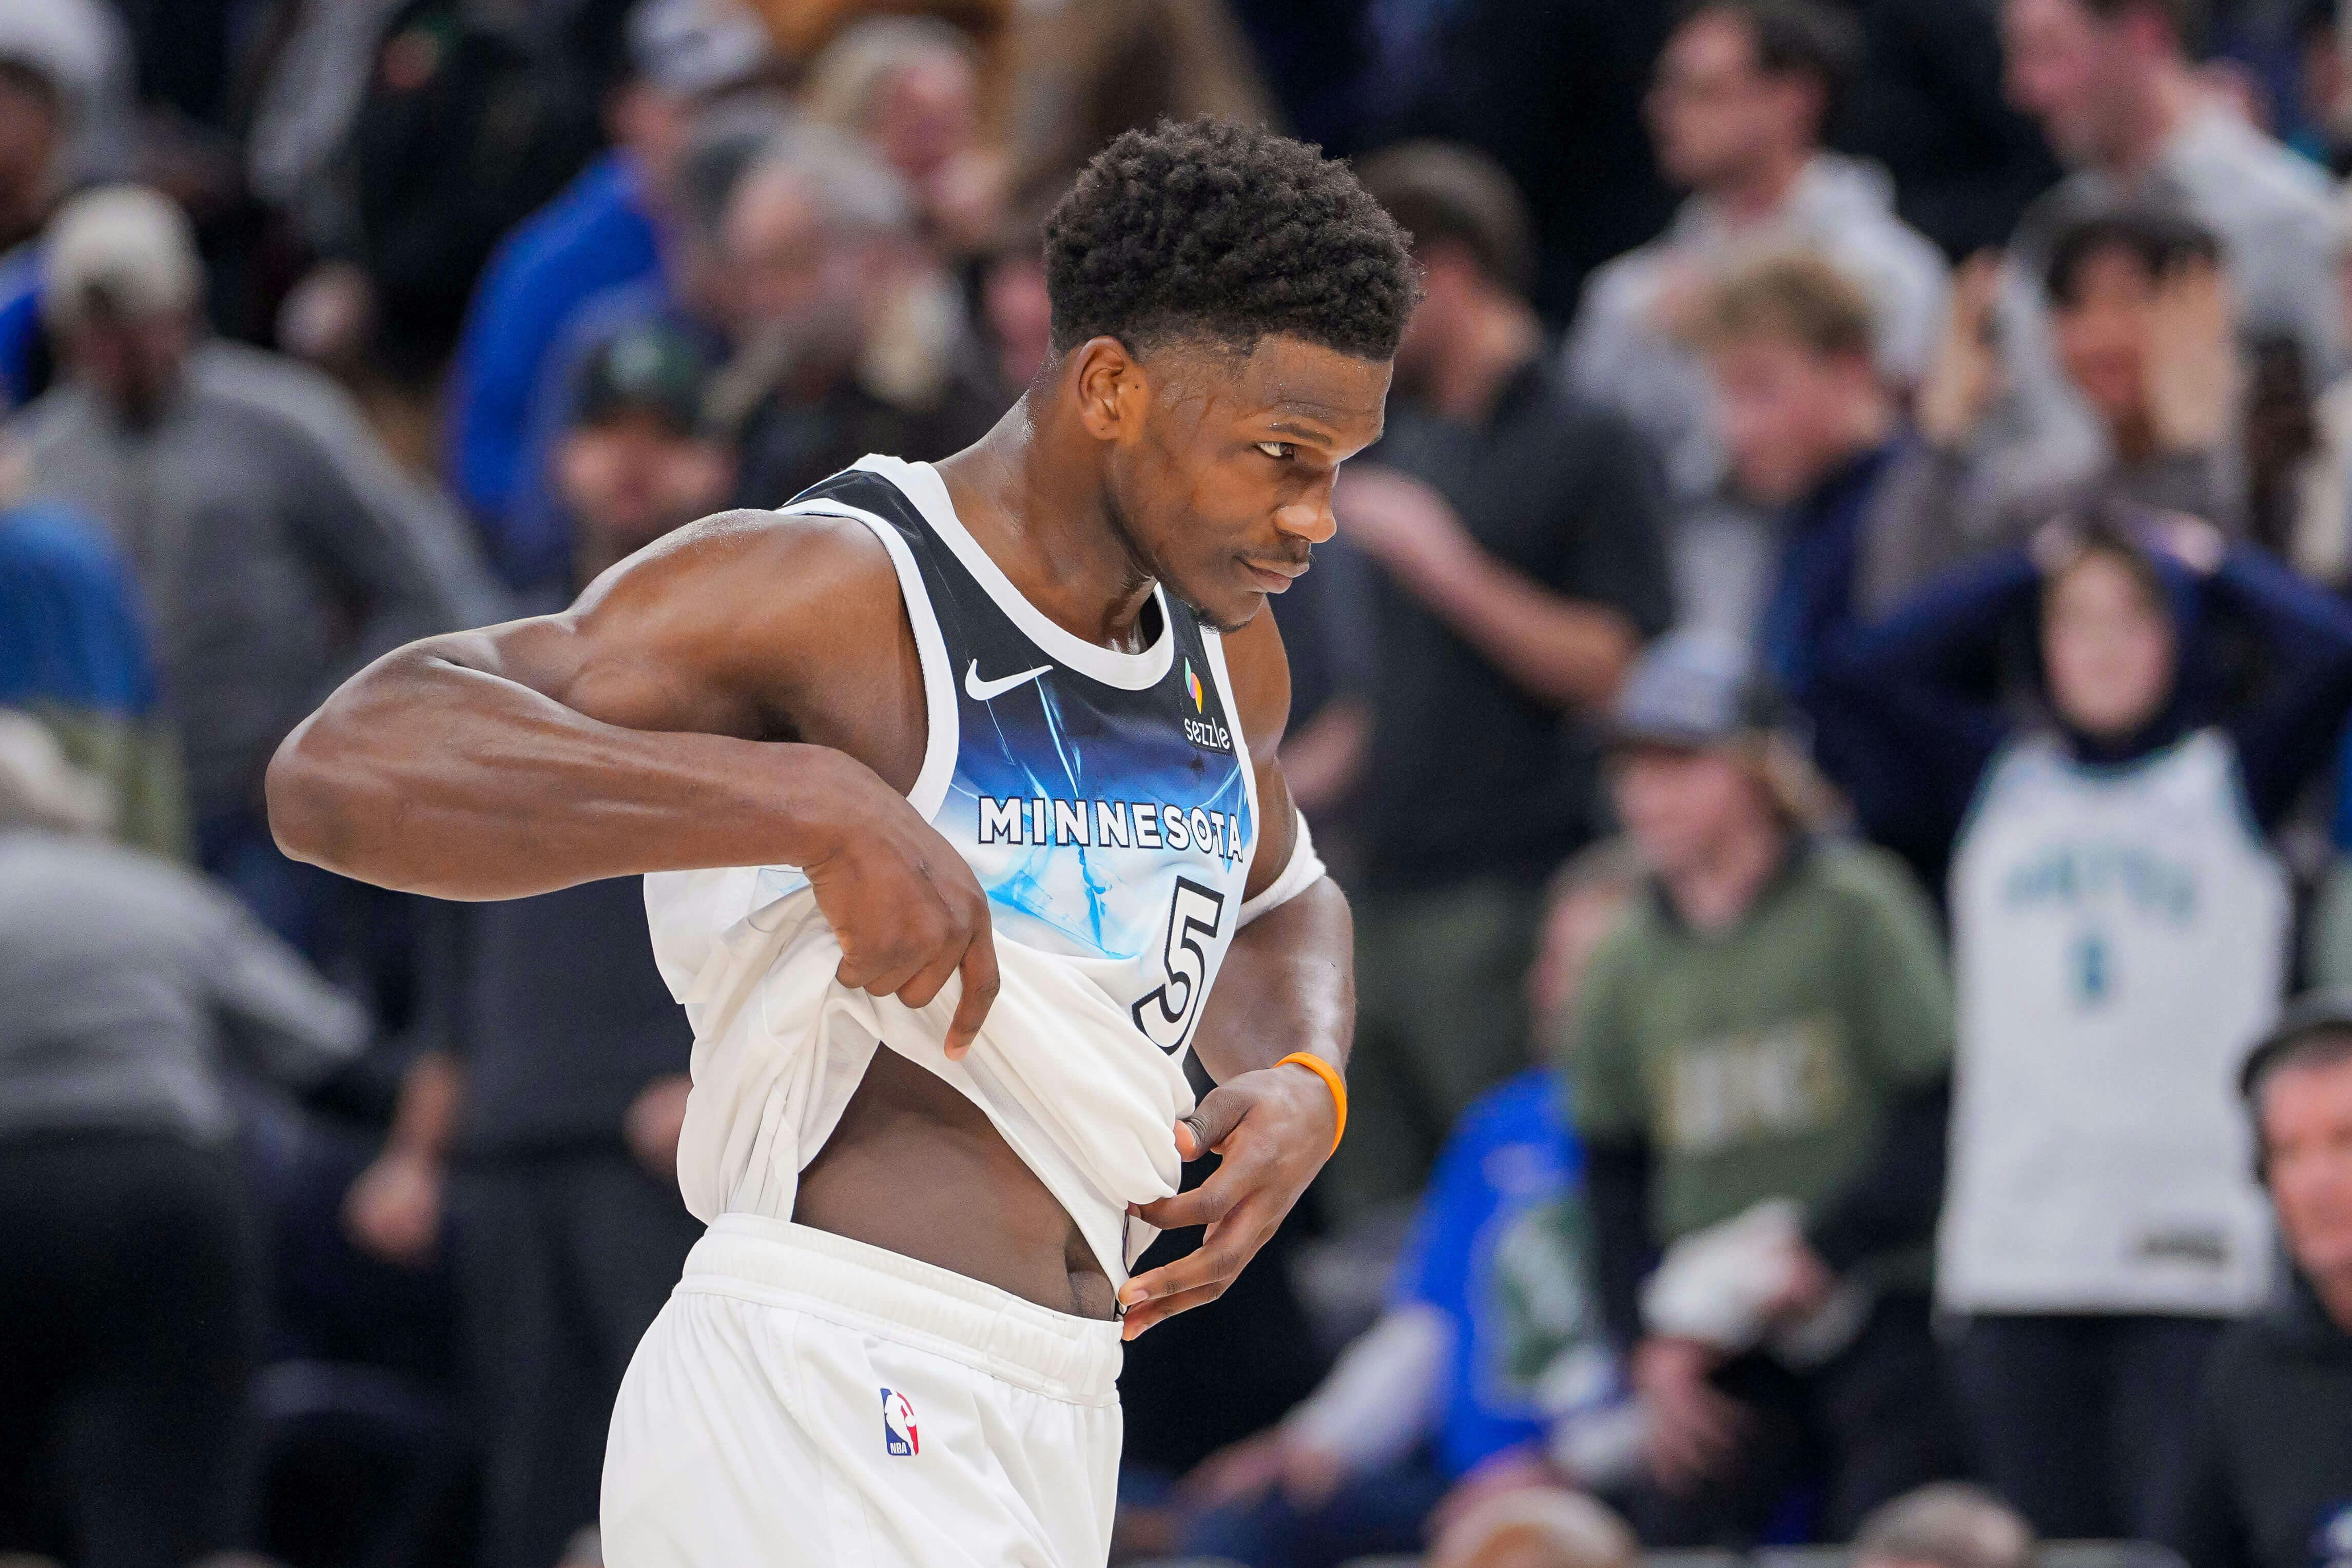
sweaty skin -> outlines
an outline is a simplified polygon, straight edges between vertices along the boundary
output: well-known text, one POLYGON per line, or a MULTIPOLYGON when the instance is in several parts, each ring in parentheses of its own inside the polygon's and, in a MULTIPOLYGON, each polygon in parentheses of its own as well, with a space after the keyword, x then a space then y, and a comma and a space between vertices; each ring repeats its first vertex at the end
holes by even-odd
MULTIPOLYGON (((361 672, 287 739, 268 775, 272 826, 287 853, 378 884, 458 900, 523 896, 602 877, 719 865, 802 866, 845 949, 840 981, 920 1007, 960 979, 950 1053, 967 1048, 997 989, 986 900, 965 862, 907 802, 928 735, 918 651, 886 549, 856 522, 739 511, 681 530, 607 572, 565 613, 413 643, 361 672)), ((1073 634, 1131 652, 1155 580, 1223 627, 1239 719, 1255 761, 1264 827, 1247 886, 1256 894, 1287 864, 1296 829, 1276 752, 1289 705, 1287 660, 1264 602, 1332 531, 1329 499, 1338 464, 1378 437, 1389 366, 1272 337, 1251 350, 1136 355, 1110 338, 1080 344, 979 444, 940 465, 961 518, 1027 600, 1073 634)), ((1351 934, 1345 900, 1328 879, 1237 935, 1193 1047, 1218 1087, 1174 1133, 1184 1158, 1219 1151, 1221 1169, 1198 1188, 1139 1211, 1161 1228, 1206 1225, 1201 1250, 1113 1292, 1073 1221, 973 1105, 919 1066, 883 1050, 802 1181, 793 1219, 944 1267, 1059 1311, 1108 1318, 1123 1303, 1128 1335, 1218 1296, 1277 1226, 1329 1153, 1336 1107, 1319 1077, 1278 1059, 1306 1050, 1343 1066, 1352 1019, 1351 934)))

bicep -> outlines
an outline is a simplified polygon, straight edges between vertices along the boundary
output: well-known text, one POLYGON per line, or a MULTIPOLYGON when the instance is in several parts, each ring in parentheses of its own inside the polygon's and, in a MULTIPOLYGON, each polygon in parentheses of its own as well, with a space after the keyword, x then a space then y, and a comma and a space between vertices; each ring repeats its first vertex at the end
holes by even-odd
POLYGON ((563 612, 438 641, 449 663, 520 685, 591 719, 631 730, 709 734, 746 739, 830 739, 798 732, 823 726, 822 710, 838 705, 844 682, 857 688, 897 675, 903 616, 893 571, 882 546, 859 525, 822 518, 779 518, 766 512, 717 515, 669 537, 606 571, 563 612))

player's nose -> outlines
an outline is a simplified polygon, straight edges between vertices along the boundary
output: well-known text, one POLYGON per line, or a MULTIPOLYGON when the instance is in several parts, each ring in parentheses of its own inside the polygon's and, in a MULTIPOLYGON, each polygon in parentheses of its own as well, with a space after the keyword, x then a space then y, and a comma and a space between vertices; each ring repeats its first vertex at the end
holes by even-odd
POLYGON ((1276 526, 1284 533, 1302 539, 1311 545, 1320 545, 1331 539, 1337 532, 1337 520, 1331 506, 1331 491, 1329 486, 1322 486, 1278 508, 1275 516, 1276 526))

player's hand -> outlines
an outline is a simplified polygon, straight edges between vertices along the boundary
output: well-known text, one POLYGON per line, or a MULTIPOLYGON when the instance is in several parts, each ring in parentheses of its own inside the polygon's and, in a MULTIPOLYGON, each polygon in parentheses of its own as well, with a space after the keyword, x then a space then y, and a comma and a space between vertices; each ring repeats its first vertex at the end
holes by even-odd
POLYGON ((967 862, 911 806, 865 767, 844 756, 831 798, 814 806, 810 815, 822 825, 823 847, 803 868, 845 954, 836 974, 840 984, 921 1009, 937 998, 951 977, 961 974, 962 988, 944 1044, 950 1060, 962 1056, 981 1028, 1000 988, 987 900, 967 862))
POLYGON ((1180 1154, 1189 1161, 1213 1151, 1223 1158, 1219 1168, 1199 1188, 1136 1207, 1137 1215, 1162 1230, 1205 1226, 1202 1246, 1190 1255, 1130 1281, 1118 1295, 1125 1311, 1124 1337, 1130 1340, 1168 1317, 1218 1299, 1275 1231, 1328 1158, 1337 1132, 1337 1108, 1329 1089, 1318 1075, 1297 1065, 1280 1065, 1239 1075, 1213 1092, 1175 1128, 1180 1154))
POLYGON ((444 1175, 440 1162, 426 1153, 389 1145, 350 1187, 343 1204, 343 1222, 348 1234, 362 1249, 382 1260, 405 1267, 422 1267, 431 1260, 437 1244, 442 1221, 444 1175))

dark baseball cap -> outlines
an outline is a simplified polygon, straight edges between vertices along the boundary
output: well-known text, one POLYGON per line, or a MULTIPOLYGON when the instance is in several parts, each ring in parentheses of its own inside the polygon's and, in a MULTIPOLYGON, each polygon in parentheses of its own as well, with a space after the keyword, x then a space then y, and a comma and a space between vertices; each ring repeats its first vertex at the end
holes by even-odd
POLYGON ((669 324, 649 323, 629 328, 593 348, 580 371, 572 423, 595 426, 631 413, 651 413, 681 436, 699 434, 709 428, 705 397, 715 370, 711 356, 691 334, 669 324))
POLYGON ((1687 631, 1669 635, 1644 651, 1630 672, 1606 724, 1607 736, 1614 747, 1660 746, 1696 750, 1713 747, 1744 736, 1776 732, 1785 727, 1785 709, 1769 683, 1758 675, 1748 654, 1728 640, 1687 631))

